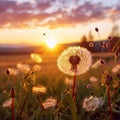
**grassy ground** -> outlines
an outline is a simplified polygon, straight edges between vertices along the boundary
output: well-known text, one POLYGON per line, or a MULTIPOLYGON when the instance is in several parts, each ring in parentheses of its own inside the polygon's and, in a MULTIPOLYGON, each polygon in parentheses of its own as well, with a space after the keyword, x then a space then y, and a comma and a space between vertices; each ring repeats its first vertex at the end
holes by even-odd
MULTIPOLYGON (((61 93, 63 93, 66 88, 67 88, 64 82, 66 77, 71 78, 73 78, 60 72, 58 69, 57 64, 57 59, 60 53, 58 53, 46 52, 45 54, 41 55, 43 61, 40 64, 40 65, 42 69, 38 72, 36 72, 36 81, 35 85, 40 84, 44 85, 47 89, 47 93, 44 95, 42 95, 42 97, 40 101, 44 101, 47 98, 51 96, 52 96, 58 99, 61 99, 61 93)), ((7 68, 11 67, 12 68, 16 68, 17 63, 25 63, 31 66, 32 66, 35 64, 36 64, 31 58, 29 54, 20 54, 16 55, 8 54, 2 55, 0 55, 0 93, 1 91, 0 98, 0 104, 2 107, 2 103, 9 98, 9 94, 12 86, 13 84, 13 79, 15 79, 15 82, 14 87, 16 91, 16 93, 19 91, 20 87, 21 81, 23 81, 23 75, 21 75, 21 74, 16 77, 9 78, 6 74, 6 72, 7 68), (3 92, 4 90, 5 92, 5 93, 3 92)), ((91 69, 90 71, 85 74, 81 76, 79 76, 78 75, 76 84, 77 88, 77 101, 79 101, 78 103, 80 103, 80 108, 82 99, 88 96, 92 93, 94 93, 96 97, 97 96, 103 96, 105 92, 105 87, 104 87, 99 84, 101 84, 100 82, 102 74, 100 69, 94 70, 95 69, 91 69), (99 82, 92 85, 92 88, 88 90, 85 86, 91 82, 89 80, 90 76, 94 76, 98 78, 99 82)), ((108 68, 110 71, 115 64, 120 63, 120 59, 119 57, 117 63, 114 64, 114 58, 113 54, 108 54, 104 53, 106 54, 93 54, 93 63, 98 59, 103 58, 105 61, 105 66, 102 68, 104 69, 108 68)), ((34 114, 34 111, 37 110, 37 103, 34 103, 34 99, 35 99, 33 96, 29 95, 28 97, 28 101, 24 110, 21 120, 27 119, 34 114)), ((0 118, 4 117, 3 118, 3 120, 9 120, 11 115, 11 112, 9 108, 2 108, 1 106, 0 113, 0 118), (7 116, 8 114, 8 118, 7 116)), ((86 120, 90 120, 93 118, 85 118, 88 114, 83 109, 78 112, 82 111, 82 113, 84 117, 86 120)), ((46 115, 47 113, 47 117, 49 117, 48 113, 46 111, 41 115, 46 115)), ((80 118, 77 120, 80 120, 84 118, 82 117, 78 117, 80 118)), ((93 116, 91 112, 89 116, 93 116)), ((102 120, 108 120, 108 118, 106 118, 102 120)), ((45 120, 49 120, 48 118, 43 119, 45 120)), ((51 118, 50 120, 54 120, 51 116, 51 118)), ((37 120, 37 118, 33 119, 31 120, 37 120)), ((38 120, 42 120, 42 118, 38 117, 41 118, 38 120)), ((23 97, 23 99, 25 95, 24 93, 23 97)), ((20 97, 16 95, 16 97, 18 97, 19 98, 20 97)), ((105 114, 108 115, 108 112, 105 114)), ((100 119, 96 119, 94 120, 98 120, 100 119)), ((58 120, 57 117, 56 120, 58 120)), ((63 119, 58 119, 61 120, 63 119)), ((72 119, 67 119, 70 120, 72 119)))

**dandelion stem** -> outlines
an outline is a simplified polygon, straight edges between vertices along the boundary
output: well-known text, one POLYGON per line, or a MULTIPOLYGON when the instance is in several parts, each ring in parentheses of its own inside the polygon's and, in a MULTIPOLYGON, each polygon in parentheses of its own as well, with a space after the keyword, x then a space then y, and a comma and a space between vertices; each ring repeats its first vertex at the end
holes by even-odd
POLYGON ((110 87, 111 86, 107 85, 108 97, 108 101, 110 112, 110 120, 112 120, 112 109, 111 104, 110 91, 110 87))
POLYGON ((13 96, 12 101, 11 107, 12 113, 12 120, 14 120, 14 98, 13 96))
POLYGON ((18 120, 18 119, 22 114, 24 107, 28 97, 28 91, 24 99, 22 106, 20 110, 20 112, 17 117, 17 120, 18 120))
POLYGON ((98 33, 99 40, 100 39, 100 35, 98 31, 97 33, 98 33))
POLYGON ((114 63, 116 63, 117 59, 117 55, 115 55, 114 59, 114 63))
POLYGON ((11 107, 12 117, 11 115, 11 120, 14 120, 14 102, 15 92, 13 87, 11 90, 11 96, 12 100, 11 107))
POLYGON ((74 75, 73 84, 72 93, 72 97, 75 102, 75 85, 76 79, 76 75, 74 75))

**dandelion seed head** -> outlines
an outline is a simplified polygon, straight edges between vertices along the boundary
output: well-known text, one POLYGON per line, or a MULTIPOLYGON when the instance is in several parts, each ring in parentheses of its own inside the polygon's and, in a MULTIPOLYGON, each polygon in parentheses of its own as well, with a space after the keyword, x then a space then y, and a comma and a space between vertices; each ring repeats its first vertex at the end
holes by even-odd
POLYGON ((42 86, 38 85, 40 86, 35 86, 32 88, 32 92, 36 94, 41 93, 46 93, 47 90, 46 87, 42 86))
POLYGON ((40 55, 35 53, 33 53, 30 55, 33 60, 38 63, 41 63, 42 61, 42 59, 40 55))
POLYGON ((57 104, 57 99, 51 97, 47 99, 46 99, 42 104, 44 108, 45 109, 52 108, 50 107, 55 107, 57 104))
POLYGON ((57 61, 58 68, 64 73, 72 76, 76 74, 77 75, 83 74, 84 73, 88 71, 92 63, 92 56, 90 52, 85 48, 76 46, 72 47, 70 47, 63 51, 59 57, 57 61))
POLYGON ((120 69, 120 65, 118 64, 112 68, 112 73, 117 73, 120 69))
POLYGON ((9 76, 10 75, 17 76, 19 74, 19 70, 17 69, 12 68, 8 68, 6 72, 9 76))
POLYGON ((85 110, 89 112, 90 111, 94 111, 98 108, 102 106, 103 106, 104 102, 103 97, 97 98, 99 97, 93 96, 88 97, 84 98, 83 103, 82 105, 85 110))
POLYGON ((41 70, 41 66, 37 64, 35 65, 34 65, 32 69, 34 70, 32 71, 37 71, 41 70))
POLYGON ((98 79, 96 77, 92 76, 91 76, 89 80, 93 83, 98 82, 98 79))
POLYGON ((18 62, 17 67, 20 71, 24 73, 28 73, 30 70, 31 69, 29 65, 27 64, 23 64, 19 63, 18 62))
POLYGON ((2 107, 11 107, 12 99, 11 97, 10 99, 9 99, 2 104, 2 107))

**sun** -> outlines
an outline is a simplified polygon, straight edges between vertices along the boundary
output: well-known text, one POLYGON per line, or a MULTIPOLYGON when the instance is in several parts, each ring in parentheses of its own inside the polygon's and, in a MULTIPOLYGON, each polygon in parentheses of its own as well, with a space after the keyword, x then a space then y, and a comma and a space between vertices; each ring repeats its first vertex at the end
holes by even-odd
POLYGON ((46 43, 49 48, 55 48, 56 44, 57 44, 57 40, 54 39, 54 38, 50 38, 46 40, 46 43))

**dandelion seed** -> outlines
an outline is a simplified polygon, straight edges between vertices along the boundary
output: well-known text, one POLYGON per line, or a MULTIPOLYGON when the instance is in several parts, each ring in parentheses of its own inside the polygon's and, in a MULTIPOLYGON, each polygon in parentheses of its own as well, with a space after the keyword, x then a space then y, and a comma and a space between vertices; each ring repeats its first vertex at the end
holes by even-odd
POLYGON ((95 97, 91 96, 90 97, 86 97, 83 101, 83 104, 82 105, 85 110, 89 112, 90 111, 94 111, 98 108, 102 106, 103 106, 104 102, 103 97, 97 98, 99 97, 93 96, 95 97))
POLYGON ((50 107, 55 107, 57 104, 57 99, 51 97, 51 98, 46 99, 42 104, 44 108, 45 109, 52 108, 50 107))
POLYGON ((35 53, 33 53, 30 55, 33 60, 38 63, 41 63, 42 61, 42 59, 40 55, 35 53))
POLYGON ((38 85, 40 86, 35 86, 32 88, 32 92, 35 93, 46 93, 47 90, 46 87, 42 86, 38 85))
POLYGON ((77 47, 73 46, 75 47, 70 47, 63 51, 61 55, 59 57, 57 61, 58 68, 64 73, 72 76, 77 75, 79 75, 84 73, 88 71, 92 63, 92 56, 90 52, 85 48, 81 47, 77 47))
POLYGON ((41 70, 41 66, 37 64, 35 65, 34 65, 32 69, 33 71, 37 71, 41 70))
POLYGON ((17 67, 20 71, 24 73, 28 73, 30 70, 31 69, 29 65, 25 64, 18 63, 17 66, 17 67))
POLYGON ((12 102, 12 98, 9 99, 3 103, 2 107, 11 107, 12 102))
POLYGON ((73 79, 66 78, 65 81, 65 83, 66 85, 71 87, 72 85, 73 87, 73 79))
POLYGON ((19 70, 18 69, 8 68, 6 72, 9 76, 10 75, 17 76, 19 74, 19 70))
POLYGON ((91 76, 89 80, 93 83, 97 82, 98 80, 96 77, 92 76, 91 76))

